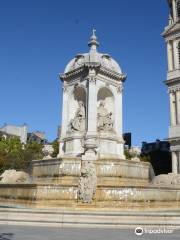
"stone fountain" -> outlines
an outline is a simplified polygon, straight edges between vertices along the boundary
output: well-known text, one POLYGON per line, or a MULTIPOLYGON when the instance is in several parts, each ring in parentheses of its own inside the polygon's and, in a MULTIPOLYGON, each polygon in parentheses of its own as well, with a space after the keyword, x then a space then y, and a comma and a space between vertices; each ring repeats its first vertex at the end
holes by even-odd
POLYGON ((3 183, 0 186, 0 204, 18 204, 36 207, 61 207, 78 208, 113 209, 117 208, 122 209, 126 209, 130 208, 137 209, 141 208, 146 209, 174 208, 179 206, 180 198, 180 187, 178 177, 173 175, 174 181, 168 181, 172 176, 165 177, 161 176, 155 179, 151 165, 147 162, 140 162, 137 154, 132 160, 125 159, 124 150, 124 141, 122 135, 122 104, 123 84, 127 76, 122 73, 120 66, 110 55, 99 53, 97 49, 99 45, 94 31, 88 44, 90 48, 88 53, 76 55, 67 65, 64 72, 60 77, 63 83, 63 96, 62 119, 61 135, 59 141, 59 153, 57 158, 50 158, 49 150, 53 152, 50 146, 44 148, 45 157, 41 160, 34 160, 32 164, 32 183, 17 183, 13 184, 3 183))

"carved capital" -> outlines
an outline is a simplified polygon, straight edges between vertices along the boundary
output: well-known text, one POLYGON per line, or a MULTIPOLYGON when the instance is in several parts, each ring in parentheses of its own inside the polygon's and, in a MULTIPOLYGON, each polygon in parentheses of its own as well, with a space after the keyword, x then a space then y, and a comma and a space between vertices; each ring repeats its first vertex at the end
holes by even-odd
POLYGON ((63 92, 66 92, 68 88, 67 85, 67 84, 64 80, 63 88, 63 92))
POLYGON ((173 94, 174 95, 178 90, 179 92, 180 88, 178 87, 172 87, 174 88, 170 88, 168 91, 169 94, 173 94))
POLYGON ((124 88, 123 89, 123 85, 121 84, 116 87, 118 93, 122 93, 124 88))
POLYGON ((96 77, 94 76, 89 76, 88 80, 89 78, 89 82, 94 83, 96 83, 96 77))
POLYGON ((63 86, 63 92, 67 92, 67 86, 63 86))

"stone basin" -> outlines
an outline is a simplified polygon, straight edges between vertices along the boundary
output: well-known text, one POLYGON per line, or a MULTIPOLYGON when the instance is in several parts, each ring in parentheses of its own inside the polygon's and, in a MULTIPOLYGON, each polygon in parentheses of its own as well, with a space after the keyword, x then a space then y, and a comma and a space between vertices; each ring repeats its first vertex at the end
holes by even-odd
POLYGON ((151 209, 152 208, 166 208, 179 207, 180 199, 180 187, 166 187, 154 186, 149 182, 153 176, 151 166, 149 163, 143 162, 135 162, 126 160, 104 159, 99 159, 95 162, 97 177, 97 186, 95 195, 91 204, 83 204, 78 198, 78 185, 80 176, 81 160, 80 158, 65 158, 61 159, 57 159, 39 160, 33 161, 33 166, 32 170, 33 180, 32 184, 0 184, 0 205, 2 206, 7 204, 14 205, 27 205, 35 207, 75 207, 82 208, 86 207, 105 208, 120 208, 127 209, 130 207, 138 209, 139 208, 151 209))

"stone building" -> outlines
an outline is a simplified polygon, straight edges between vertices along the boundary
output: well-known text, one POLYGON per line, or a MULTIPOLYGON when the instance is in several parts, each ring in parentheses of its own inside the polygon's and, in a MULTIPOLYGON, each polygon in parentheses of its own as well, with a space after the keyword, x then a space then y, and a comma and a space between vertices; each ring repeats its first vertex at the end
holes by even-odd
POLYGON ((171 146, 172 158, 172 173, 180 173, 180 0, 168 0, 170 13, 169 16, 169 22, 168 26, 164 29, 163 36, 167 44, 167 54, 168 66, 167 79, 165 82, 168 87, 168 90, 170 102, 170 118, 169 137, 169 141, 171 146))
POLYGON ((171 161, 170 144, 168 141, 162 141, 158 139, 156 141, 152 142, 142 142, 141 154, 142 158, 144 156, 148 157, 149 160, 154 170, 155 175, 164 174, 166 174, 172 171, 171 161))
POLYGON ((19 137, 21 142, 22 143, 26 144, 27 140, 27 134, 28 128, 26 124, 24 124, 21 126, 17 126, 8 124, 4 124, 4 126, 0 128, 0 132, 4 137, 15 136, 19 137))
POLYGON ((0 128, 0 136, 2 136, 5 138, 17 137, 20 139, 21 143, 25 144, 29 142, 35 142, 41 144, 47 144, 48 142, 48 141, 45 136, 45 133, 40 131, 28 132, 28 126, 25 124, 24 124, 21 126, 12 125, 8 124, 4 124, 4 126, 0 128))
POLYGON ((35 142, 39 144, 47 144, 48 142, 45 136, 45 133, 40 131, 34 131, 36 132, 28 133, 27 136, 27 142, 35 142))
POLYGON ((142 143, 141 153, 144 154, 148 154, 153 151, 159 150, 162 151, 166 151, 166 152, 170 151, 170 145, 168 141, 162 141, 158 139, 154 142, 149 142, 151 143, 143 142, 142 143))
POLYGON ((124 142, 124 146, 126 149, 130 149, 132 145, 132 135, 129 131, 128 133, 124 133, 123 136, 124 142))
POLYGON ((67 65, 64 72, 60 77, 63 82, 63 100, 62 121, 59 152, 59 157, 68 156, 80 156, 89 148, 93 149, 97 154, 98 158, 114 157, 120 159, 124 159, 124 141, 122 135, 122 99, 123 83, 127 77, 122 72, 118 63, 108 54, 99 53, 97 49, 99 45, 93 29, 93 33, 88 44, 91 50, 87 53, 81 54, 77 54, 67 65))

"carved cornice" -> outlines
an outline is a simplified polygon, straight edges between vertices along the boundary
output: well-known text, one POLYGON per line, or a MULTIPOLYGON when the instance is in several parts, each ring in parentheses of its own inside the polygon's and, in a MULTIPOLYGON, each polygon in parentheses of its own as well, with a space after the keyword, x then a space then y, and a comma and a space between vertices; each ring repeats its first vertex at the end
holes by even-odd
POLYGON ((118 87, 120 83, 121 84, 123 82, 120 82, 114 79, 110 78, 109 77, 102 74, 98 74, 97 76, 97 80, 104 82, 106 85, 111 85, 115 87, 118 87))
POLYGON ((175 85, 176 84, 180 84, 180 78, 179 77, 177 78, 171 79, 169 80, 165 80, 164 83, 168 86, 175 85))
POLYGON ((82 65, 81 67, 77 68, 76 69, 66 73, 60 74, 59 75, 60 80, 64 81, 68 81, 72 79, 77 78, 77 77, 83 75, 81 74, 85 74, 85 69, 82 65))
MULTIPOLYGON (((88 75, 89 70, 94 69, 95 69, 97 75, 99 73, 102 75, 106 76, 106 77, 114 80, 120 82, 124 82, 126 79, 127 75, 118 73, 114 71, 104 67, 99 64, 101 63, 96 63, 90 62, 92 63, 86 63, 82 66, 71 71, 63 74, 59 74, 59 78, 63 81, 71 81, 71 80, 79 77, 80 76, 84 75, 84 77, 88 75)), ((94 78, 91 80, 94 81, 94 78)))
POLYGON ((177 144, 180 146, 180 137, 168 138, 167 140, 170 142, 171 146, 170 148, 176 147, 177 144), (175 144, 173 145, 173 144, 175 144), (174 145, 175 145, 175 146, 174 145))
POLYGON ((128 76, 124 74, 120 74, 107 68, 101 66, 99 70, 99 73, 113 79, 117 81, 125 81, 127 77, 128 76))
POLYGON ((100 63, 98 62, 86 62, 85 61, 84 66, 90 69, 95 69, 93 68, 98 69, 100 67, 100 63))
POLYGON ((166 38, 170 36, 175 34, 180 33, 180 19, 179 19, 176 21, 171 25, 167 26, 162 34, 163 37, 166 38))

